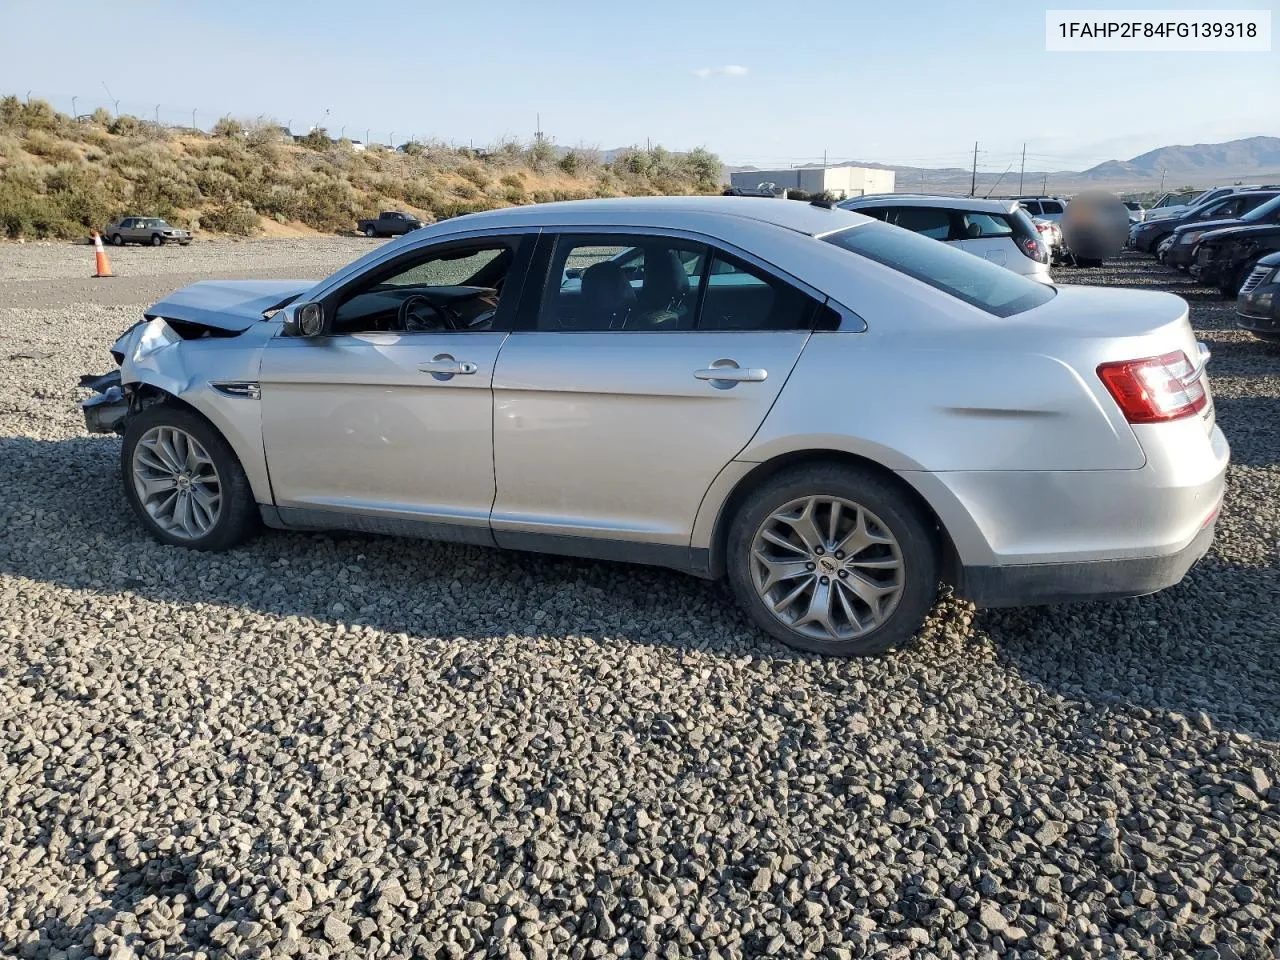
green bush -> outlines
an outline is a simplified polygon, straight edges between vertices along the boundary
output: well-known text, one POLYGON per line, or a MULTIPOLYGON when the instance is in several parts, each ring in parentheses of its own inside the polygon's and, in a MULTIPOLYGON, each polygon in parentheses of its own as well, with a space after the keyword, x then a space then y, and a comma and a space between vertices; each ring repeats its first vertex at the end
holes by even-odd
POLYGON ((244 127, 235 119, 228 115, 220 118, 215 124, 212 130, 213 137, 230 138, 241 138, 244 134, 244 127))
POLYGON ((556 161, 556 151, 553 143, 549 139, 540 137, 531 144, 527 152, 526 161, 529 167, 535 171, 540 172, 547 171, 556 161))
POLYGON ((474 163, 466 163, 458 169, 458 174, 478 188, 483 189, 488 187, 491 181, 489 174, 480 166, 474 163))
POLYGON ((559 169, 565 173, 572 176, 577 174, 580 170, 581 162, 578 154, 574 151, 570 150, 559 160, 558 165, 559 169))
POLYGON ((330 138, 326 129, 322 127, 317 127, 309 132, 304 136, 297 139, 297 143, 311 150, 324 151, 329 150, 332 145, 330 138))
POLYGON ((34 155, 42 157, 54 162, 74 162, 80 159, 80 154, 73 144, 40 131, 34 131, 28 135, 26 143, 26 150, 34 155))
POLYGON ((252 236, 260 231, 260 219, 257 213, 247 206, 231 202, 224 202, 205 212, 199 218, 201 228, 238 236, 252 236))
POLYGON ((134 116, 125 114, 117 116, 108 127, 109 132, 118 136, 133 137, 141 135, 144 131, 144 122, 134 116))

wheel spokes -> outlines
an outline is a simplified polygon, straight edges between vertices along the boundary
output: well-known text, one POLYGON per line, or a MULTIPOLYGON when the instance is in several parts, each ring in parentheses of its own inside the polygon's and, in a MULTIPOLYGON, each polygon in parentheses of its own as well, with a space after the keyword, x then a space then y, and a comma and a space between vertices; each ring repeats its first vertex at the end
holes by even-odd
POLYGON ((772 558, 757 550, 752 552, 756 561, 764 566, 767 571, 767 576, 760 589, 768 590, 781 581, 793 579, 811 574, 812 566, 807 560, 781 560, 772 558))
POLYGON ((900 547, 890 531, 879 518, 856 502, 837 497, 809 496, 786 503, 773 512, 758 529, 750 551, 751 576, 759 596, 776 617, 794 631, 818 640, 841 641, 857 638, 879 627, 895 610, 903 590, 903 561, 900 547))
POLYGON ((183 539, 197 539, 205 535, 217 524, 221 511, 221 486, 216 464, 196 437, 177 427, 157 426, 146 432, 134 448, 132 471, 135 491, 143 508, 159 529, 171 535, 183 539))

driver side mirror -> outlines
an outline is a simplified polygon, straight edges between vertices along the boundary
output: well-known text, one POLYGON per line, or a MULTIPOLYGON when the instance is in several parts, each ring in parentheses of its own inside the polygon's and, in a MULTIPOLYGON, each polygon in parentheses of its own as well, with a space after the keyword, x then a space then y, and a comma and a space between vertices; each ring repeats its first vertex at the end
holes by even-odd
POLYGON ((284 327, 284 332, 286 336, 307 337, 313 337, 320 336, 327 332, 327 323, 324 310, 321 304, 317 302, 309 302, 298 306, 292 310, 286 320, 284 327))

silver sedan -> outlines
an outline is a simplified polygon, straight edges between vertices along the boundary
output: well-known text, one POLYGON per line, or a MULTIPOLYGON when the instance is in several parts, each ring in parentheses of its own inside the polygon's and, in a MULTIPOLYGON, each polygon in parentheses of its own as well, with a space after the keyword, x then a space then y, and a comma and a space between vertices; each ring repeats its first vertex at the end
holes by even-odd
POLYGON ((908 231, 820 203, 717 197, 587 201, 529 206, 454 218, 387 243, 322 282, 199 282, 158 303, 111 348, 119 369, 84 381, 96 391, 83 405, 89 430, 121 433, 124 493, 146 530, 167 545, 229 549, 262 525, 289 530, 346 529, 668 566, 707 578, 726 577, 750 619, 794 648, 844 655, 878 653, 913 636, 944 582, 986 607, 1139 595, 1174 585, 1211 544, 1228 458, 1205 374, 1206 350, 1194 339, 1183 300, 1166 294, 1044 285, 908 231))

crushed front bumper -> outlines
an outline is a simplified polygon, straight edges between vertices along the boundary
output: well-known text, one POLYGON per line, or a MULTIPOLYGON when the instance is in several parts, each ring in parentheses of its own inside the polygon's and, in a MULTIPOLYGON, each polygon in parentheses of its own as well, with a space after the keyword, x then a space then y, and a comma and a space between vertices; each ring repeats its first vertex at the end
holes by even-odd
POLYGON ((122 386, 120 371, 116 370, 104 375, 86 375, 81 378, 80 386, 92 388, 96 393, 80 403, 87 430, 92 433, 115 434, 123 433, 125 420, 129 411, 130 404, 122 386))

